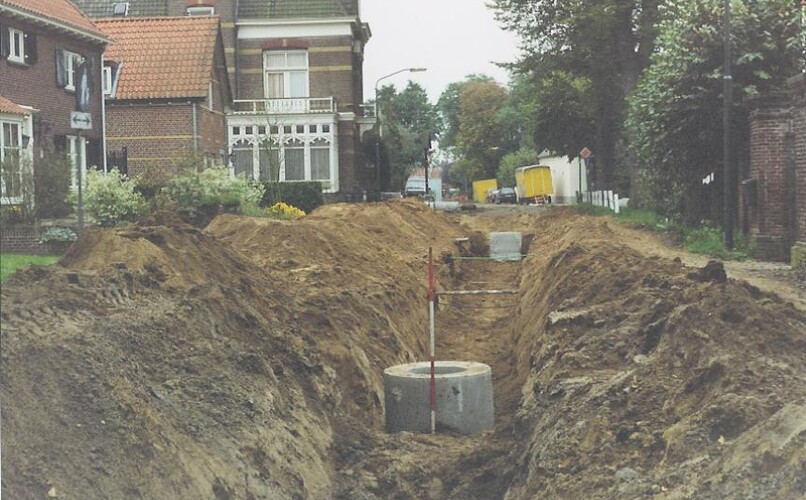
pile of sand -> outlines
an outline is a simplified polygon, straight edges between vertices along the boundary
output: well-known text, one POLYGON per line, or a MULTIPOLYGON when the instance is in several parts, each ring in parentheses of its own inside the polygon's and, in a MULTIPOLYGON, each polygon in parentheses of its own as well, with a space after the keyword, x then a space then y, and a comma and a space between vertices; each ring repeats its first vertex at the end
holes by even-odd
POLYGON ((633 498, 639 496, 788 498, 806 494, 806 355, 806 319, 789 305, 746 284, 723 279, 716 265, 706 273, 668 260, 650 259, 620 243, 604 222, 561 211, 543 218, 510 213, 496 218, 438 214, 412 201, 383 204, 325 206, 301 220, 286 222, 221 215, 202 231, 163 216, 127 228, 86 231, 58 266, 23 271, 2 286, 2 492, 10 498, 39 498, 49 493, 77 498, 517 498, 554 497, 633 498), (473 438, 383 434, 382 370, 393 364, 423 359, 426 352, 425 261, 429 244, 438 256, 458 252, 453 240, 477 230, 524 230, 532 246, 522 265, 467 261, 439 266, 440 288, 478 287, 486 281, 510 281, 522 291, 517 297, 440 304, 439 349, 445 356, 485 361, 494 366, 498 415, 496 428, 473 438))

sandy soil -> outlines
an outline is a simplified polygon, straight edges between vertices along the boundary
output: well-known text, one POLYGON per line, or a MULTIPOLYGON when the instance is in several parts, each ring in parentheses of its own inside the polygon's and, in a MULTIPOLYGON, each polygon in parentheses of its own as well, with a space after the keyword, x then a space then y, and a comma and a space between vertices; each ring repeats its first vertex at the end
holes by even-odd
POLYGON ((806 319, 774 282, 746 284, 732 264, 722 268, 670 251, 646 235, 562 210, 523 213, 516 210, 458 214, 435 214, 411 200, 384 204, 327 206, 298 221, 285 222, 220 215, 203 232, 162 215, 128 228, 88 231, 56 266, 21 272, 0 288, 0 382, 2 386, 2 494, 8 498, 212 498, 220 499, 385 498, 802 498, 806 493, 806 319), (440 289, 517 287, 519 296, 442 298, 437 316, 438 358, 483 361, 494 367, 496 427, 472 437, 383 432, 383 368, 426 358, 425 261, 429 244, 440 258, 438 280, 440 289), (444 257, 463 254, 454 239, 469 236, 477 249, 490 230, 522 230, 530 254, 521 264, 462 259, 449 266, 444 257))

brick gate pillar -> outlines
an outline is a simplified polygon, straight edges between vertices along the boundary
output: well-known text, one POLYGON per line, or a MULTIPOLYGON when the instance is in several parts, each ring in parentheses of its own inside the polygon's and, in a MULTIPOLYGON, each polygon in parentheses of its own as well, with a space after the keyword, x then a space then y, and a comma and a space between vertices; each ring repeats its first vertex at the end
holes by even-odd
POLYGON ((792 131, 793 135, 791 143, 794 149, 795 191, 795 207, 793 211, 795 219, 795 243, 791 253, 793 266, 799 265, 806 266, 806 75, 801 74, 790 79, 789 83, 792 97, 792 131))
POLYGON ((748 207, 747 211, 751 237, 755 245, 754 257, 765 260, 789 261, 790 231, 788 201, 791 197, 788 192, 787 173, 788 160, 787 153, 791 122, 791 99, 787 93, 772 93, 748 99, 747 103, 750 113, 750 176, 752 193, 746 191, 743 198, 748 207))

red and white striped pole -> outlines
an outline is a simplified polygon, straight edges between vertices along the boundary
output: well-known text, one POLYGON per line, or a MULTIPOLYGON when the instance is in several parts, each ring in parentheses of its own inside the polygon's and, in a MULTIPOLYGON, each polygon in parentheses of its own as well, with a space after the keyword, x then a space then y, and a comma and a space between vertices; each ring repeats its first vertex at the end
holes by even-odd
POLYGON ((434 434, 436 429, 436 392, 435 369, 435 310, 436 288, 432 248, 429 246, 428 281, 429 321, 430 347, 430 406, 431 428, 431 433, 434 434))

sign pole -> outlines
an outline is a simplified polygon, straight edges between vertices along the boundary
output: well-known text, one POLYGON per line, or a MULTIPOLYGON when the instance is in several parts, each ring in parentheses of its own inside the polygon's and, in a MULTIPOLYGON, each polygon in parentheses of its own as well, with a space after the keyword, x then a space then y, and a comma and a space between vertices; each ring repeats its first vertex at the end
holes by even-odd
POLYGON ((78 223, 78 228, 80 233, 84 228, 84 217, 83 194, 83 183, 82 166, 85 161, 86 152, 86 148, 82 148, 83 142, 82 132, 78 129, 76 145, 77 151, 77 155, 80 159, 76 164, 77 173, 76 174, 78 192, 77 190, 78 197, 77 201, 78 205, 77 209, 78 223), (84 152, 82 155, 82 149, 84 152))
POLYGON ((432 247, 429 247, 428 280, 429 320, 430 348, 430 413, 431 433, 434 434, 436 430, 436 393, 435 370, 435 308, 436 290, 432 247))

